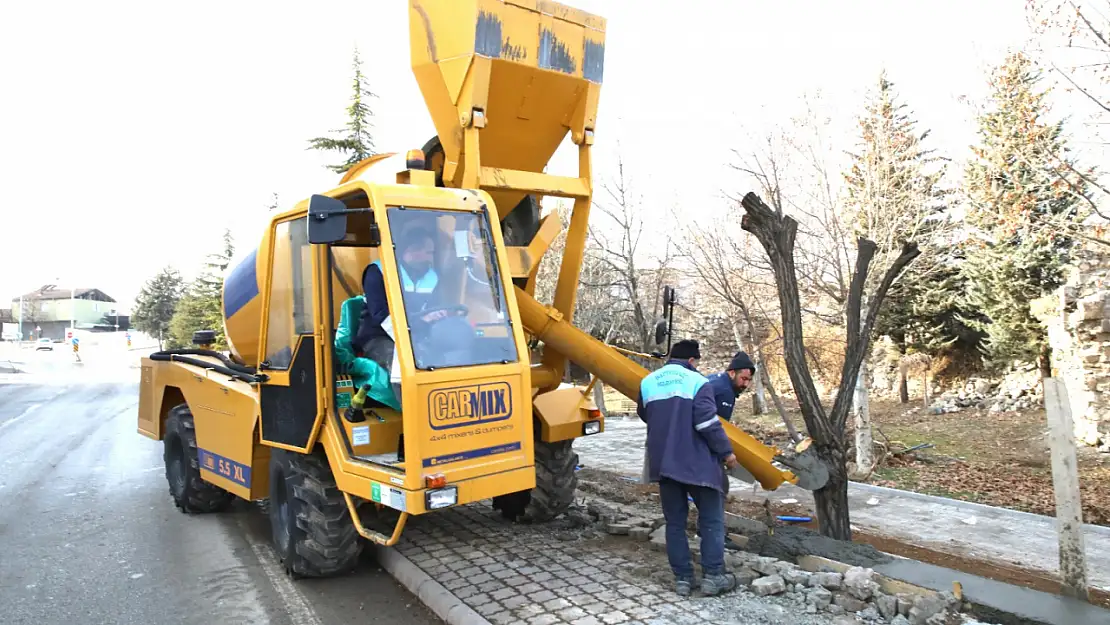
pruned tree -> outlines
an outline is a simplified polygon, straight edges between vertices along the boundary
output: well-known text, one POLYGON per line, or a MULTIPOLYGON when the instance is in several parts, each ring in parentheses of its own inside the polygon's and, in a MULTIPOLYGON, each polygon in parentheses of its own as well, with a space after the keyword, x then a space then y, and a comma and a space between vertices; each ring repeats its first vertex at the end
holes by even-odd
MULTIPOLYGON (((944 161, 924 146, 929 131, 920 131, 907 106, 900 101, 892 83, 884 70, 878 78, 877 87, 869 96, 859 120, 859 146, 845 175, 846 215, 858 235, 876 243, 876 262, 883 266, 888 265, 901 253, 901 241, 912 240, 920 246, 921 254, 898 283, 888 292, 885 306, 875 320, 879 334, 890 335, 902 352, 906 352, 909 327, 931 324, 934 311, 922 309, 919 290, 943 265, 952 241, 953 222, 947 217, 947 194, 938 185, 945 172, 944 161)), ((869 400, 869 365, 865 356, 859 370, 854 397, 856 466, 860 473, 868 473, 874 466, 869 400)), ((864 284, 863 309, 878 287, 881 276, 872 273, 864 284)))
MULTIPOLYGON (((1044 377, 1051 376, 1050 353, 1046 329, 1030 310, 1030 302, 1058 287, 1062 282, 1064 269, 1077 238, 1086 238, 1083 224, 1089 205, 1085 200, 1085 181, 1052 165, 1060 159, 1070 160, 1061 122, 1049 122, 1048 89, 1040 89, 1041 73, 1024 53, 1011 54, 990 76, 991 91, 986 111, 979 118, 979 140, 965 174, 964 188, 967 202, 967 222, 974 228, 965 246, 968 307, 982 311, 990 321, 968 321, 988 335, 986 350, 989 360, 1000 365, 1014 361, 1039 362, 1044 377)), ((1079 170, 1072 161, 1067 170, 1079 170)))
POLYGON ((168 266, 147 281, 137 296, 131 318, 131 323, 139 330, 159 340, 159 350, 163 348, 164 336, 168 333, 172 319, 178 303, 182 296, 184 285, 183 279, 177 270, 168 266))
POLYGON ((821 533, 837 539, 850 540, 851 532, 848 496, 846 421, 852 401, 852 390, 861 364, 868 351, 877 316, 891 284, 920 252, 914 242, 904 242, 901 252, 886 269, 862 318, 861 309, 864 288, 878 246, 865 238, 858 239, 856 263, 849 283, 846 317, 846 354, 841 371, 839 388, 831 409, 826 410, 817 391, 806 359, 798 281, 794 257, 798 223, 795 219, 771 208, 757 194, 749 193, 741 200, 745 213, 741 227, 755 236, 765 250, 775 277, 782 319, 786 367, 804 419, 818 455, 828 466, 830 476, 827 485, 813 494, 821 533))
MULTIPOLYGON (((841 153, 831 149, 828 134, 833 131, 832 120, 822 113, 821 95, 806 95, 802 112, 792 117, 789 124, 747 142, 756 147, 748 155, 734 149, 737 158, 733 168, 745 176, 741 183, 753 183, 762 197, 770 198, 769 205, 776 210, 796 215, 801 239, 795 252, 802 311, 808 326, 817 330, 805 346, 807 358, 817 379, 826 383, 837 384, 836 372, 843 357, 843 345, 835 331, 844 327, 844 313, 852 261, 852 225, 844 212, 839 176, 841 153)), ((771 269, 764 255, 755 252, 744 259, 754 269, 761 286, 772 292, 775 288, 771 269)), ((778 317, 780 313, 761 296, 752 299, 749 308, 756 318, 778 317)), ((739 204, 741 197, 728 196, 739 204)), ((774 339, 781 342, 782 336, 776 335, 774 339)))
POLYGON ((338 152, 347 157, 342 163, 325 166, 331 170, 338 173, 344 173, 361 161, 376 154, 371 130, 373 126, 371 120, 373 114, 368 101, 377 96, 370 90, 368 82, 362 70, 362 64, 357 47, 354 52, 351 102, 346 111, 347 122, 344 128, 333 132, 340 133, 340 137, 317 137, 309 140, 310 149, 329 152, 338 152))

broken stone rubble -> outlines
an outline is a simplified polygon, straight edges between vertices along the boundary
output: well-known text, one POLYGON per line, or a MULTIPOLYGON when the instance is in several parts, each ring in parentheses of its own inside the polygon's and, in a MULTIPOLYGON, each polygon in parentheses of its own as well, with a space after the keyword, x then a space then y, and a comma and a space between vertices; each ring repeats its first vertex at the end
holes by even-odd
MULTIPOLYGON (((960 602, 948 592, 915 597, 901 594, 891 595, 881 592, 874 569, 854 566, 842 573, 830 570, 807 571, 788 561, 743 551, 728 551, 726 555, 726 565, 735 574, 740 589, 758 596, 778 596, 797 605, 799 610, 811 614, 822 612, 856 618, 868 623, 888 623, 900 625, 935 625, 949 622, 949 617, 959 614, 960 602)), ((591 501, 586 510, 597 527, 614 536, 627 536, 638 541, 645 540, 657 551, 666 551, 665 525, 661 519, 642 518, 643 512, 591 501)), ((691 550, 697 560, 700 546, 695 535, 690 542, 691 550)))
POLYGON ((1000 380, 991 381, 980 378, 971 378, 961 387, 946 391, 933 401, 928 410, 932 414, 954 413, 969 408, 988 409, 992 412, 999 412, 1023 410, 1043 406, 1043 391, 1037 370, 1026 367, 1011 372, 1000 380))

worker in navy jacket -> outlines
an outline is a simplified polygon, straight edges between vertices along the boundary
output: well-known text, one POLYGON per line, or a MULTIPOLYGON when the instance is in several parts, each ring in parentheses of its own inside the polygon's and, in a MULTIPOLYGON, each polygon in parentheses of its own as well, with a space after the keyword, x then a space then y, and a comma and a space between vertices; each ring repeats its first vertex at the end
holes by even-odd
MULTIPOLYGON (((755 372, 755 365, 744 351, 738 351, 731 361, 726 370, 718 373, 712 374, 707 378, 714 392, 718 416, 727 421, 732 421, 732 416, 736 401, 739 395, 748 387, 755 372)), ((739 550, 740 546, 726 536, 725 543, 726 549, 739 550)), ((728 481, 727 475, 724 479, 724 484, 727 494, 728 481)))
POLYGON ((709 596, 735 589, 736 578, 725 569, 724 556, 725 527, 723 517, 726 479, 722 465, 737 466, 737 461, 717 414, 713 388, 696 368, 701 349, 695 340, 682 340, 673 345, 668 363, 642 380, 637 405, 637 414, 647 425, 647 448, 649 480, 660 484, 660 498, 666 522, 666 544, 669 562, 676 577, 676 593, 688 596, 692 590, 694 574, 686 531, 689 497, 697 507, 703 572, 702 592, 709 596))
POLYGON ((718 416, 728 421, 732 421, 732 415, 737 397, 750 385, 755 372, 755 365, 745 352, 738 351, 725 371, 713 374, 708 377, 709 382, 713 387, 718 416))

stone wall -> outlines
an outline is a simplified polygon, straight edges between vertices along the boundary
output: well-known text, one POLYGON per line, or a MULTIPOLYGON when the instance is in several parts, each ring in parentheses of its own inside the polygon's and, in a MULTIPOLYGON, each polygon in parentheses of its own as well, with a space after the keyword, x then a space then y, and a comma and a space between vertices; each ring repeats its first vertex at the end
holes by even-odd
POLYGON ((1033 306, 1034 313, 1046 324, 1052 352, 1053 375, 1065 381, 1072 410, 1077 439, 1088 445, 1097 445, 1104 450, 1110 450, 1110 287, 1110 251, 1104 246, 1092 246, 1076 251, 1076 260, 1069 273, 1066 285, 1055 294, 1037 301, 1033 306))

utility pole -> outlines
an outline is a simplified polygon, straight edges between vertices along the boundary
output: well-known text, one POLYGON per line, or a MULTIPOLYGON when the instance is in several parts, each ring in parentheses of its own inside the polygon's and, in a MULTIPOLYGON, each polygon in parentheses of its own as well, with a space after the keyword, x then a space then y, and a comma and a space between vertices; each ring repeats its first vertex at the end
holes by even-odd
POLYGON ((23 316, 22 314, 24 305, 22 293, 19 298, 18 323, 18 327, 17 340, 22 343, 23 339, 23 335, 22 326, 23 316))

